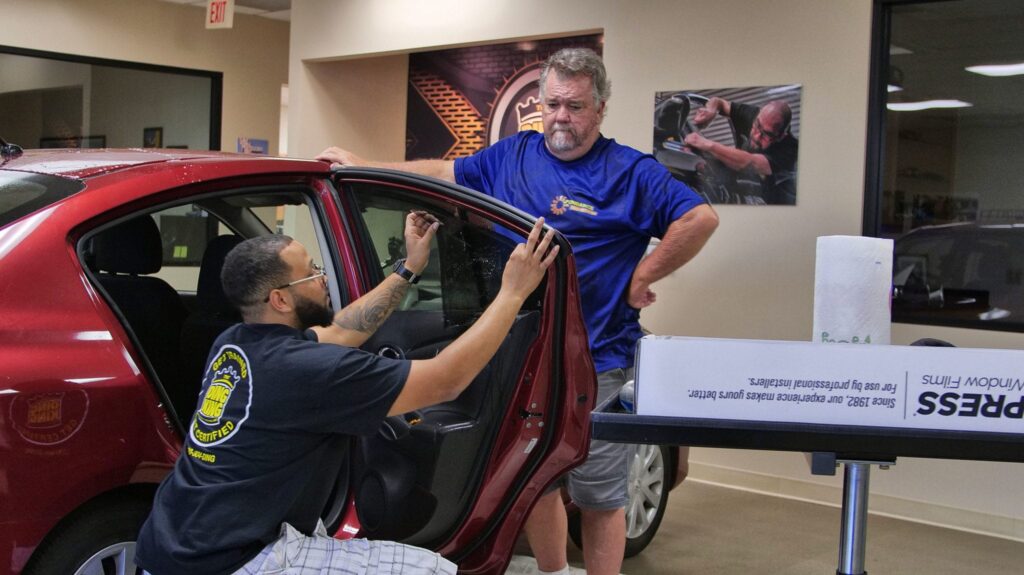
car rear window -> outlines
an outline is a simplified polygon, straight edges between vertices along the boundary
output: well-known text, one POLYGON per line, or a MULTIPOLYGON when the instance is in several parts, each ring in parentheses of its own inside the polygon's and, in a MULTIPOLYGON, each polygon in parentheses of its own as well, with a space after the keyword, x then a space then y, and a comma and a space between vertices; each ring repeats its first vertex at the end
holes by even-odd
POLYGON ((85 186, 81 181, 53 176, 7 171, 0 171, 0 228, 4 227, 20 218, 52 204, 81 190, 85 186))

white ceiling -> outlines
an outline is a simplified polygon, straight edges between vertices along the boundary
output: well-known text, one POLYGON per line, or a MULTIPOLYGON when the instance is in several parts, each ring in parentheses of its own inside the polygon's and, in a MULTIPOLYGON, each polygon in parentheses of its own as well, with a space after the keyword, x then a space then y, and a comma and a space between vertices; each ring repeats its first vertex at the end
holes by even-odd
MULTIPOLYGON (((291 0, 235 0, 235 13, 256 15, 273 19, 288 21, 290 20, 290 14, 291 0)), ((207 4, 207 0, 162 0, 167 2, 190 5, 205 8, 207 4)))

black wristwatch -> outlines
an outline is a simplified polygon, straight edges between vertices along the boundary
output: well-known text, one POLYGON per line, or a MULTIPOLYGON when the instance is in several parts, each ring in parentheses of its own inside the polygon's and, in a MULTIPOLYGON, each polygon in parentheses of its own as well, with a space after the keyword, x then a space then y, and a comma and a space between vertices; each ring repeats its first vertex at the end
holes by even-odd
POLYGON ((393 265, 393 272, 401 277, 411 284, 415 284, 419 282, 421 276, 417 274, 404 266, 406 259, 403 258, 396 261, 393 265))

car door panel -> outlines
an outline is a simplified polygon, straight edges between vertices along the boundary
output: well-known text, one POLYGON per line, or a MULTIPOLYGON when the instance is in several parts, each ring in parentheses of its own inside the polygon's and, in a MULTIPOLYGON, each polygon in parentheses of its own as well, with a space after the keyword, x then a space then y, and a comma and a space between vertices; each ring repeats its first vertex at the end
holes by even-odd
MULTIPOLYGON (((538 493, 523 495, 522 490, 539 469, 546 482, 583 457, 586 407, 593 401, 589 381, 569 387, 560 375, 565 317, 551 312, 563 310, 567 289, 575 289, 569 246, 561 237, 562 253, 545 281, 528 300, 494 358, 457 399, 390 419, 380 434, 360 440, 355 457, 352 494, 363 536, 392 539, 440 550, 456 561, 473 556, 465 566, 503 560, 492 557, 511 548, 479 553, 480 546, 496 534, 508 509, 518 509, 517 518, 524 513, 538 493), (542 467, 549 450, 557 448, 569 456, 542 467), (574 413, 558 413, 569 405, 574 413)), ((427 210, 442 222, 421 282, 410 289, 411 294, 362 348, 367 351, 408 359, 430 359, 466 330, 499 291, 504 264, 515 245, 523 241, 532 221, 512 208, 477 193, 432 181, 377 172, 344 170, 336 181, 353 244, 365 248, 357 256, 366 291, 383 279, 403 253, 402 223, 409 210, 427 210)), ((573 305, 571 327, 583 333, 573 305)), ((583 372, 593 374, 588 357, 583 372)))
POLYGON ((374 538, 395 539, 426 547, 436 547, 453 532, 466 512, 475 492, 499 425, 494 424, 506 417, 508 404, 519 378, 519 372, 539 324, 539 311, 520 316, 494 358, 459 397, 454 400, 398 416, 407 425, 361 440, 362 472, 357 481, 356 505, 366 535, 374 538))

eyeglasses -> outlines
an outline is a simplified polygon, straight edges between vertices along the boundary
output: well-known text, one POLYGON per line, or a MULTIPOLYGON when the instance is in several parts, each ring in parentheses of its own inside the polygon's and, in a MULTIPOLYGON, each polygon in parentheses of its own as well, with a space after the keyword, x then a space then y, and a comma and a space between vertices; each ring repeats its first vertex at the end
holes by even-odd
POLYGON ((760 132, 770 140, 775 141, 782 137, 786 131, 784 129, 777 132, 767 131, 758 117, 754 122, 753 127, 760 132))
MULTIPOLYGON (((270 291, 284 289, 305 282, 325 277, 326 273, 324 268, 320 265, 314 263, 312 264, 313 274, 303 278, 272 288, 270 291)), ((264 300, 264 303, 270 302, 269 301, 270 294, 268 294, 264 300)))

